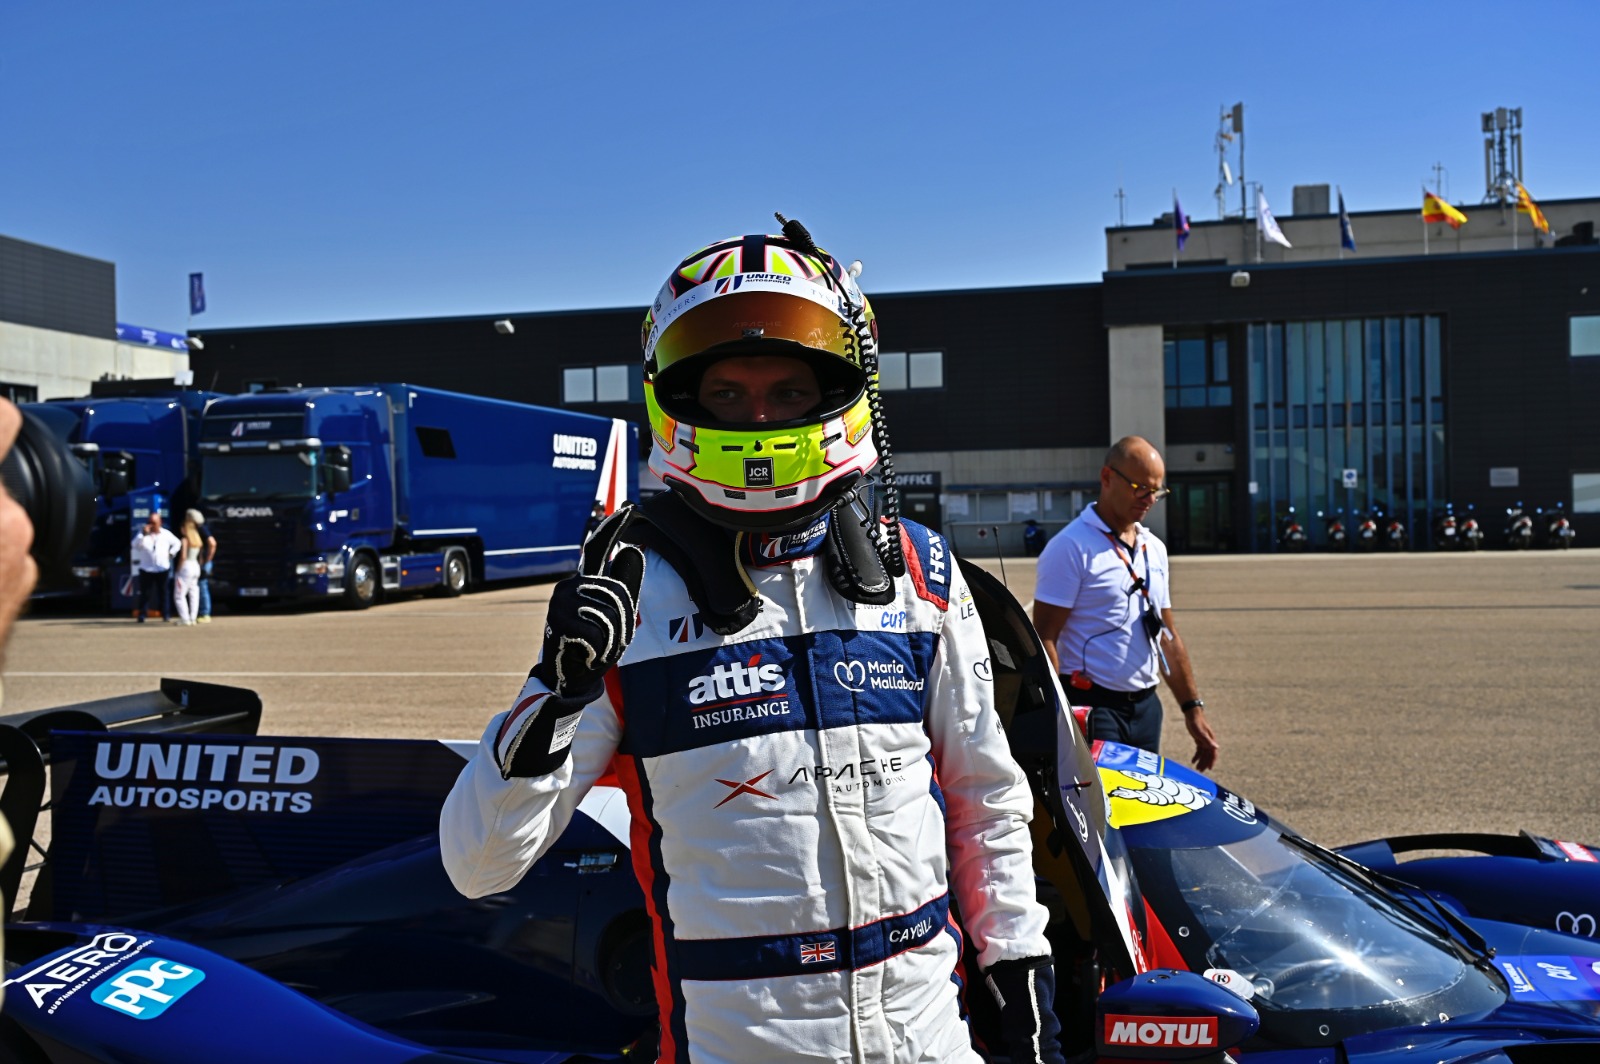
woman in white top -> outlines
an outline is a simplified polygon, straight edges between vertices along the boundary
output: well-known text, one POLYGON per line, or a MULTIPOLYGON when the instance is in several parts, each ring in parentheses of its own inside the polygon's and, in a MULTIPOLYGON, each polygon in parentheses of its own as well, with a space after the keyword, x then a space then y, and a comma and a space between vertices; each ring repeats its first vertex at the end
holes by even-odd
POLYGON ((191 509, 186 512, 179 536, 181 547, 175 585, 175 595, 176 607, 180 623, 187 625, 195 624, 199 601, 201 569, 199 560, 204 545, 201 533, 202 516, 196 511, 191 509))

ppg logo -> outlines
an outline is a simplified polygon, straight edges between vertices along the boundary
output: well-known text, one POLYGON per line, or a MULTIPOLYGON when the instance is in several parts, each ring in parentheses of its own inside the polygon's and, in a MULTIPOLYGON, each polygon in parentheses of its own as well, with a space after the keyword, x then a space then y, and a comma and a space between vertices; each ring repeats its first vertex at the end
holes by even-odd
POLYGON ((158 1017, 205 978, 204 973, 198 969, 161 958, 149 957, 125 970, 115 978, 92 992, 92 1001, 140 1020, 150 1020, 158 1017))

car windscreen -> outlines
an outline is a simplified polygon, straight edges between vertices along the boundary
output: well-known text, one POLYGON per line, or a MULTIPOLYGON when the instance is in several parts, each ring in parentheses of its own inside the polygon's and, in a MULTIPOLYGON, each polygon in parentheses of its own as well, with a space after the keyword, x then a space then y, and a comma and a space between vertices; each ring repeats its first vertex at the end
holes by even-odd
POLYGON ((315 454, 307 450, 207 455, 204 459, 202 474, 202 497, 209 500, 250 499, 255 500, 308 498, 315 493, 315 454))
POLYGON ((1481 969, 1439 928, 1416 915, 1380 887, 1287 841, 1270 829, 1218 846, 1190 848, 1135 847, 1134 865, 1146 897, 1192 968, 1226 968, 1243 974, 1254 988, 1253 1003, 1262 1015, 1261 1039, 1286 1046, 1328 1045, 1355 1034, 1485 1012, 1502 1005, 1507 997, 1499 978, 1481 969))

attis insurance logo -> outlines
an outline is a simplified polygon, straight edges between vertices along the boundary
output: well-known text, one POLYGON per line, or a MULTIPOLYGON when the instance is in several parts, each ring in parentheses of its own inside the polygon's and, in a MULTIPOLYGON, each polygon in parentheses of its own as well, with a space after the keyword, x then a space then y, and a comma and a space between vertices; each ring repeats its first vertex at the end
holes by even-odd
POLYGON ((773 460, 769 458, 745 458, 744 463, 744 474, 747 487, 770 487, 774 482, 773 460))
POLYGON ((1131 1046, 1165 1048, 1188 1047, 1217 1047, 1217 1019, 1213 1017, 1168 1018, 1156 1019, 1148 1017, 1106 1014, 1104 1036, 1106 1046, 1131 1046))
POLYGON ((788 681, 782 665, 774 662, 763 664, 759 653, 744 663, 735 661, 716 665, 710 673, 691 679, 688 684, 688 700, 692 708, 694 729, 775 716, 788 716, 792 707, 785 693, 788 681))

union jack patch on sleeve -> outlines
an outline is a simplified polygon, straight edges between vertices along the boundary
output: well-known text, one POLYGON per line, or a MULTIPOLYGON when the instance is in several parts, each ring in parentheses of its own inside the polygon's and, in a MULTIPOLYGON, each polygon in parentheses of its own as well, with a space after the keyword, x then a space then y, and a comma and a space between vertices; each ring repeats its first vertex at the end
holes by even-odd
POLYGON ((800 948, 800 959, 802 964, 806 964, 835 961, 837 956, 836 945, 833 940, 822 942, 802 944, 800 948))

